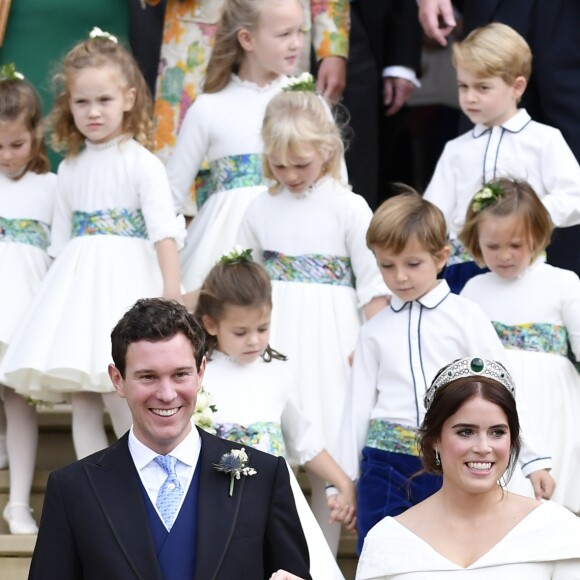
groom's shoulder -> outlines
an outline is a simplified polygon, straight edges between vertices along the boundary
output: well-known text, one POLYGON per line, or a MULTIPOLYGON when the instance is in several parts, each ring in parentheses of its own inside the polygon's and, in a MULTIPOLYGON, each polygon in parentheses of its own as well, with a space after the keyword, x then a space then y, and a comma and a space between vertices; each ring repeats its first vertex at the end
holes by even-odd
POLYGON ((61 483, 78 478, 85 473, 88 466, 97 467, 105 467, 115 455, 126 454, 129 459, 130 455, 128 449, 127 436, 125 435, 108 447, 100 450, 86 457, 75 461, 56 470, 51 473, 52 477, 58 479, 61 483))

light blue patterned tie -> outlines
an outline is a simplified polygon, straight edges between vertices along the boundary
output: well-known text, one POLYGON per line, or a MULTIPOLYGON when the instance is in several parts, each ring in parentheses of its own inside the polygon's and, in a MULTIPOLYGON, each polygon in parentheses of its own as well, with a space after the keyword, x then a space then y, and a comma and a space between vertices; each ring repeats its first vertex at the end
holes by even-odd
POLYGON ((168 530, 170 530, 176 518, 178 510, 183 494, 183 489, 176 475, 175 466, 178 459, 168 455, 166 456, 158 456, 154 459, 159 466, 167 473, 167 477, 160 489, 157 496, 156 505, 168 530))

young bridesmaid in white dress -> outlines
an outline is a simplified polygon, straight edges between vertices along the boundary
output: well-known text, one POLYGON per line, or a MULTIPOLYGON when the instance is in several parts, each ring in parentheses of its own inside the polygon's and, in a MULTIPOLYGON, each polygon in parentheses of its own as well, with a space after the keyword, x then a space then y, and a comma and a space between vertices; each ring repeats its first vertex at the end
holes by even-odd
POLYGON ((150 101, 146 85, 134 59, 114 38, 97 30, 89 40, 79 43, 66 56, 59 76, 60 88, 53 113, 53 135, 55 142, 65 148, 67 157, 59 166, 56 205, 49 253, 56 258, 4 359, 4 373, 17 392, 35 399, 59 401, 72 394, 74 444, 78 458, 108 446, 102 417, 103 401, 109 410, 117 437, 130 427, 130 414, 125 403, 117 397, 106 371, 110 358, 110 332, 121 315, 140 297, 162 296, 181 300, 178 246, 186 236, 184 222, 175 216, 164 165, 143 145, 149 145, 152 126, 149 115, 150 101))
MULTIPOLYGON (((52 261, 47 253, 56 191, 56 176, 49 172, 49 164, 43 140, 41 104, 32 86, 17 73, 12 65, 4 65, 0 70, 0 276, 3 282, 0 286, 0 361, 17 334, 21 320, 28 310, 52 261)), ((10 496, 3 514, 11 534, 36 534, 37 528, 29 504, 36 454, 38 434, 35 407, 6 384, 3 395, 6 418, 6 458, 9 464, 10 496)))
MULTIPOLYGON (((568 348, 580 361, 580 280, 575 273, 548 265, 543 260, 542 255, 551 238, 552 222, 546 209, 529 184, 507 179, 500 179, 490 184, 474 197, 460 239, 477 262, 488 267, 492 271, 470 280, 461 294, 478 303, 491 319, 505 348, 509 367, 519 386, 517 399, 520 416, 541 435, 546 455, 551 455, 553 460, 552 474, 557 483, 552 499, 576 512, 580 512, 580 428, 578 420, 580 412, 580 376, 568 356, 568 348)), ((509 489, 533 496, 531 485, 517 470, 509 489)))
MULTIPOLYGON (((336 487, 339 493, 328 499, 330 508, 353 529, 355 522, 355 492, 353 483, 325 450, 321 435, 303 411, 296 382, 291 369, 284 356, 272 349, 269 344, 272 303, 271 282, 266 271, 251 259, 251 250, 233 252, 223 257, 212 269, 202 285, 195 315, 205 329, 208 342, 208 362, 203 384, 217 410, 213 418, 213 426, 219 437, 249 445, 278 456, 285 456, 292 465, 301 465, 336 487)), ((329 579, 342 578, 335 561, 292 473, 291 478, 298 510, 309 546, 312 578, 329 579)))
MULTIPOLYGON (((331 451, 337 437, 348 387, 350 368, 348 359, 354 348, 361 323, 387 304, 388 291, 382 279, 373 255, 366 245, 366 233, 372 214, 367 202, 342 184, 340 175, 343 145, 338 127, 328 113, 323 100, 310 91, 283 92, 273 98, 267 108, 262 132, 265 157, 265 175, 275 181, 270 191, 261 193, 248 208, 240 228, 238 243, 254 250, 254 257, 264 265, 273 282, 272 340, 286 355, 298 379, 300 400, 314 423, 321 426, 326 447, 331 451)), ((332 548, 336 550, 339 538, 339 525, 328 526, 324 482, 313 476, 313 510, 332 548)))
POLYGON ((260 131, 266 105, 289 81, 288 75, 295 70, 303 43, 304 14, 300 0, 227 0, 216 34, 215 45, 208 66, 203 92, 188 110, 180 129, 176 145, 167 166, 175 203, 179 209, 190 193, 191 187, 204 161, 210 164, 204 191, 197 190, 196 196, 199 212, 189 227, 186 246, 181 254, 183 281, 186 290, 198 289, 217 258, 234 245, 236 234, 245 209, 258 193, 265 189, 262 173, 262 143, 260 131))

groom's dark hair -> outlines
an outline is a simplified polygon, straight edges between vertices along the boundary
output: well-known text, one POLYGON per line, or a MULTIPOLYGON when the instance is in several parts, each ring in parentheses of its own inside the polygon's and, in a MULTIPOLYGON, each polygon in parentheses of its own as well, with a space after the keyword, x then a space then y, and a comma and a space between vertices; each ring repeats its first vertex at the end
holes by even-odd
POLYGON ((156 342, 169 340, 181 332, 191 342, 197 369, 199 370, 205 351, 205 333, 192 314, 188 312, 186 308, 175 301, 158 298, 139 299, 124 315, 119 321, 111 333, 112 353, 113 363, 125 379, 126 359, 127 349, 131 343, 142 341, 156 342))

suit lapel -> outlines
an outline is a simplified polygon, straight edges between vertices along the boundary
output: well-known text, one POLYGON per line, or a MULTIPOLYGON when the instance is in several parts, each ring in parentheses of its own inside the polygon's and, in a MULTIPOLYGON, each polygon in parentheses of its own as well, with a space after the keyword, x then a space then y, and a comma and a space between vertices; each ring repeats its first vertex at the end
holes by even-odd
POLYGON ((85 464, 87 476, 102 509, 121 550, 138 578, 145 580, 162 580, 150 531, 150 527, 140 488, 139 477, 128 449, 128 435, 126 434, 113 446, 105 451, 96 462, 85 464))
POLYGON ((214 579, 219 571, 227 549, 234 531, 244 491, 245 477, 235 481, 233 496, 229 497, 229 475, 217 471, 213 466, 218 463, 222 455, 229 452, 231 448, 218 438, 198 429, 202 440, 200 482, 198 499, 197 518, 198 536, 196 558, 196 569, 195 578, 199 580, 214 579))

